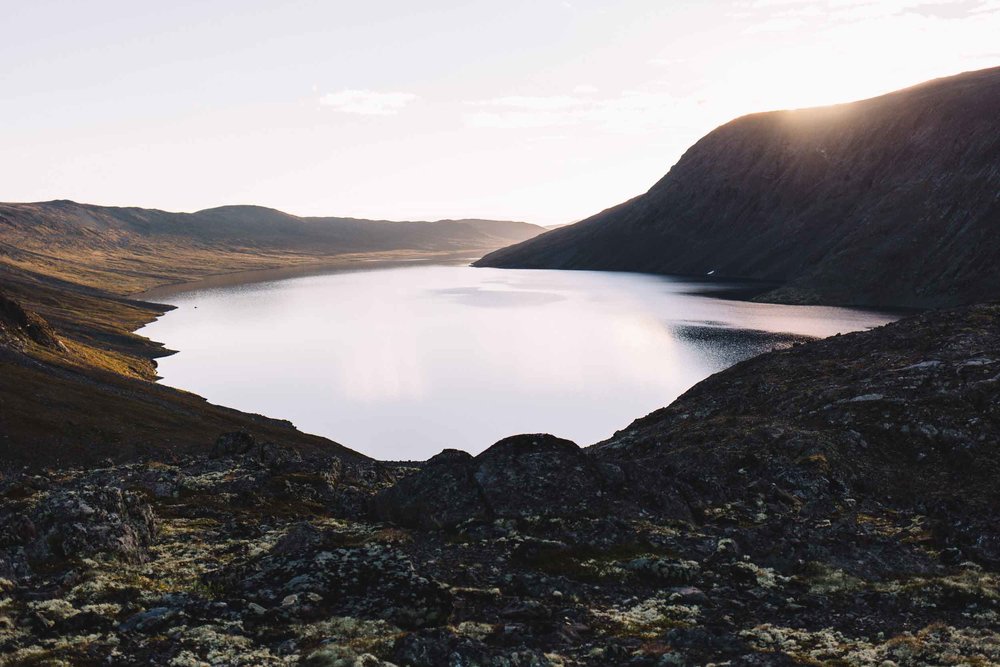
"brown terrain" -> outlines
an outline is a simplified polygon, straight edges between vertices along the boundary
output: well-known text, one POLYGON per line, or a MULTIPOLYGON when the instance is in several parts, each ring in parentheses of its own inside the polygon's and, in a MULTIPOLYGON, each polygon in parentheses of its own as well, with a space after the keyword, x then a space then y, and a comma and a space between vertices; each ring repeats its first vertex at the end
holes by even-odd
MULTIPOLYGON (((152 383, 159 346, 130 332, 166 308, 124 296, 153 286, 255 268, 314 269, 336 258, 436 257, 499 241, 481 222, 431 223, 462 238, 432 241, 399 224, 301 220, 265 209, 229 208, 190 215, 56 203, 1 207, 0 306, 0 476, 0 665, 292 665, 356 667, 665 667, 669 665, 1000 666, 1000 304, 984 304, 927 312, 878 328, 774 350, 705 379, 675 401, 588 448, 548 434, 512 435, 477 455, 447 449, 424 463, 380 463, 265 417, 243 414, 152 383), (365 223, 387 236, 361 242, 365 223)), ((996 113, 998 69, 949 79, 856 105, 743 118, 707 137, 650 193, 601 216, 498 253, 486 262, 697 272, 711 271, 787 282, 777 297, 912 305, 997 299, 992 227, 997 209, 996 113)), ((501 222, 511 235, 536 231, 501 222)))
POLYGON ((299 432, 289 423, 212 405, 195 395, 156 384, 155 358, 170 352, 132 332, 167 311, 169 306, 137 300, 128 295, 162 285, 188 282, 215 275, 270 269, 319 270, 405 260, 430 261, 474 256, 541 231, 531 224, 479 220, 394 223, 334 218, 306 219, 259 207, 227 207, 191 214, 91 206, 66 201, 31 204, 0 204, 0 459, 6 467, 25 464, 46 465, 128 459, 210 443, 221 432, 250 428, 262 437, 309 449, 331 449, 354 459, 362 456, 327 440, 299 432))
MULTIPOLYGON (((876 329, 791 346, 742 362, 698 384, 675 401, 588 448, 547 434, 512 435, 477 455, 447 449, 424 463, 380 463, 279 421, 214 406, 191 394, 155 385, 155 357, 167 351, 132 332, 167 308, 127 296, 150 287, 256 269, 310 271, 348 261, 459 257, 537 233, 530 225, 476 221, 390 223, 300 218, 250 206, 184 214, 55 203, 0 206, 0 521, 0 665, 291 665, 371 667, 664 667, 668 665, 875 665, 882 667, 1000 664, 1000 304, 982 304, 918 314, 876 329)), ((648 194, 598 217, 497 253, 484 263, 732 274, 786 283, 768 298, 934 306, 997 298, 998 69, 938 81, 856 105, 740 118, 704 139, 648 194)))
MULTIPOLYGON (((299 450, 235 432, 165 461, 47 468, 39 473, 9 473, 0 480, 0 665, 283 665, 373 667, 662 667, 673 665, 983 666, 1000 664, 1000 492, 995 482, 1000 469, 1000 306, 976 306, 909 318, 877 329, 808 343, 745 361, 699 384, 673 403, 590 448, 545 434, 507 437, 477 456, 449 449, 426 462, 405 465, 346 459, 337 450, 299 450)), ((24 330, 45 343, 47 334, 29 321, 24 330)))

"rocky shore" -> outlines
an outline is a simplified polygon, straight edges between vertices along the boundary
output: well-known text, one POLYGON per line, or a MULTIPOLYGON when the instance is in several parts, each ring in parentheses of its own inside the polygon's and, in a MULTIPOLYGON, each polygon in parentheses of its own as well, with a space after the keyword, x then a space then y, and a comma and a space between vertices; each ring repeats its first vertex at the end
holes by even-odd
POLYGON ((549 435, 522 435, 503 440, 476 457, 450 449, 422 464, 387 464, 297 451, 244 432, 226 434, 197 454, 97 467, 5 472, 0 484, 0 665, 380 665, 525 667, 547 665, 985 665, 1000 664, 1000 306, 980 306, 910 318, 873 331, 841 336, 763 355, 707 379, 670 406, 637 421, 604 443, 584 448, 549 435))

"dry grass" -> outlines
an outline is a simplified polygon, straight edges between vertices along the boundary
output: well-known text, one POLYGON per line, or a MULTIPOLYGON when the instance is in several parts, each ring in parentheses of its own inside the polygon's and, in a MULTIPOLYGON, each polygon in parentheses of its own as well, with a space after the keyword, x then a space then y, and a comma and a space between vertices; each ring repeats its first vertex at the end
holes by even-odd
MULTIPOLYGON (((192 225, 190 217, 149 210, 106 209, 56 202, 49 204, 0 205, 0 290, 48 322, 62 345, 46 347, 26 341, 0 342, 0 465, 73 463, 205 448, 222 432, 246 428, 262 438, 306 448, 339 448, 335 443, 298 432, 288 423, 214 406, 194 395, 153 384, 156 377, 155 358, 167 354, 162 345, 132 333, 170 308, 126 297, 152 288, 222 276, 224 280, 252 281, 263 270, 302 272, 404 261, 438 261, 480 254, 514 240, 483 234, 458 233, 452 228, 407 236, 359 234, 342 242, 315 225, 300 222, 284 227, 280 212, 262 212, 266 219, 229 222, 207 219, 192 225), (371 252, 357 252, 357 247, 371 247, 371 252)), ((346 457, 356 455, 340 447, 346 457)))
POLYGON ((12 271, 0 262, 0 289, 48 321, 65 349, 48 348, 28 342, 17 346, 0 346, 0 466, 96 463, 108 457, 120 460, 208 448, 220 433, 242 429, 250 430, 261 438, 303 448, 333 448, 354 455, 328 440, 298 432, 291 424, 213 405, 195 395, 153 383, 156 376, 154 358, 163 354, 163 347, 130 331, 161 314, 164 309, 77 286, 63 284, 36 273, 12 271))

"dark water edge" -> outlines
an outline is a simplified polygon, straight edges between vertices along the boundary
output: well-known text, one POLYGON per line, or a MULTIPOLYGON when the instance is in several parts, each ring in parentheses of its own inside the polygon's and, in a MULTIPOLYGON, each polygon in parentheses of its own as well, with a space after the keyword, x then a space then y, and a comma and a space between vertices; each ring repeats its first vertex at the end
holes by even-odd
POLYGON ((749 329, 736 329, 728 327, 707 325, 688 325, 680 324, 672 327, 672 331, 680 339, 697 345, 706 350, 719 361, 727 365, 732 365, 764 353, 787 348, 802 343, 817 339, 817 337, 788 333, 779 333, 749 329))
POLYGON ((666 405, 706 377, 750 357, 802 341, 880 325, 894 318, 850 309, 756 303, 721 296, 750 296, 766 286, 700 282, 634 273, 474 269, 455 265, 406 264, 361 271, 348 269, 286 279, 207 288, 170 297, 179 307, 141 332, 181 352, 162 360, 158 368, 165 384, 195 392, 213 402, 290 420, 300 429, 323 435, 381 460, 422 460, 448 447, 478 452, 511 433, 550 432, 583 444, 600 441, 635 418, 666 405))

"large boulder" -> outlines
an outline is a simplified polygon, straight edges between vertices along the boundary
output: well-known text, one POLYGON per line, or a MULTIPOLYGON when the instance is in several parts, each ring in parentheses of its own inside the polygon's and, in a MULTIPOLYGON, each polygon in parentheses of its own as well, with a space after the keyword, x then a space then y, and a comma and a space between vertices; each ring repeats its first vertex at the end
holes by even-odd
POLYGON ((59 340, 55 332, 46 320, 33 311, 27 310, 19 303, 0 292, 0 342, 12 343, 19 346, 29 341, 44 347, 60 350, 65 350, 63 343, 59 340))
POLYGON ((139 493, 124 491, 119 488, 86 485, 78 488, 58 488, 21 502, 19 509, 12 506, 5 507, 0 525, 0 540, 5 546, 22 552, 30 564, 45 567, 72 559, 106 555, 131 563, 145 562, 156 533, 156 522, 152 510, 139 493))
POLYGON ((546 434, 514 436, 501 440, 478 456, 475 478, 486 503, 497 517, 515 518, 527 515, 558 516, 595 514, 603 505, 602 498, 608 476, 605 471, 598 468, 575 443, 546 434))
POLYGON ((249 453, 256 446, 256 439, 251 433, 244 431, 235 431, 222 434, 217 438, 210 451, 209 458, 221 458, 245 454, 249 453))
POLYGON ((463 452, 447 450, 429 460, 420 470, 377 495, 371 505, 377 518, 402 525, 427 529, 447 528, 469 520, 487 520, 495 518, 519 518, 527 516, 580 516, 595 515, 606 511, 621 472, 615 466, 596 464, 575 443, 546 434, 530 434, 505 438, 475 457, 463 452))
POLYGON ((466 452, 448 449, 427 461, 419 472, 404 478, 396 484, 375 496, 373 503, 374 512, 380 519, 403 525, 430 528, 442 528, 454 525, 469 519, 485 519, 489 514, 489 509, 475 481, 476 464, 474 457, 466 452))

